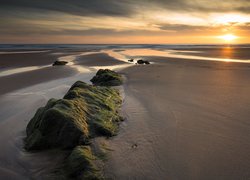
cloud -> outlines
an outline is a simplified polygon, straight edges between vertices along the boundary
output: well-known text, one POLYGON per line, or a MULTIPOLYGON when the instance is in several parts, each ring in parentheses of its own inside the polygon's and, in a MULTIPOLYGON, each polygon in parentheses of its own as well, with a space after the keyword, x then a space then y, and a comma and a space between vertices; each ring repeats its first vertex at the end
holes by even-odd
POLYGON ((126 1, 108 0, 102 1, 104 0, 72 0, 74 1, 68 0, 44 0, 40 1, 32 0, 1 0, 1 8, 6 9, 4 8, 13 9, 27 9, 25 10, 31 9, 35 9, 45 11, 53 11, 62 12, 75 15, 86 16, 106 15, 109 16, 125 16, 131 13, 132 9, 126 1))
POLYGON ((184 11, 207 12, 229 12, 234 11, 250 13, 250 4, 249 0, 236 0, 238 1, 232 0, 221 1, 215 0, 173 0, 153 0, 154 4, 159 7, 166 8, 172 10, 184 11))
POLYGON ((7 35, 20 36, 25 34, 27 36, 48 35, 57 36, 55 35, 70 36, 108 36, 112 37, 117 36, 127 36, 148 35, 166 35, 166 33, 164 32, 159 31, 141 30, 133 30, 135 29, 127 30, 117 30, 109 28, 99 28, 79 29, 49 29, 41 27, 37 27, 35 28, 31 26, 24 26, 20 28, 19 28, 14 31, 10 31, 9 28, 0 28, 0 34, 5 35, 7 35))
POLYGON ((192 35, 196 33, 202 34, 207 33, 221 33, 222 29, 231 30, 236 28, 246 32, 249 28, 249 24, 238 24, 238 20, 244 18, 244 22, 248 22, 250 18, 250 0, 227 0, 223 1, 213 0, 1 0, 0 13, 0 38, 9 35, 15 37, 21 36, 25 37, 37 35, 50 36, 62 35, 78 36, 139 36, 143 35, 148 36, 181 35, 192 35), (231 16, 224 18, 218 18, 225 14, 231 14, 239 14, 236 19, 230 20, 231 16), (227 26, 224 24, 229 19, 227 26))
POLYGON ((221 12, 238 11, 248 13, 250 13, 250 2, 247 0, 228 0, 224 1, 212 0, 198 0, 194 1, 186 0, 155 0, 151 1, 147 0, 87 0, 44 0, 40 1, 34 0, 1 0, 1 10, 6 8, 11 9, 17 8, 22 9, 34 9, 46 11, 55 11, 62 12, 75 15, 86 16, 96 16, 100 15, 111 16, 132 16, 136 13, 143 13, 144 10, 149 10, 153 8, 157 8, 172 11, 185 11, 208 12, 221 12))
POLYGON ((183 31, 187 32, 188 30, 188 32, 191 31, 201 31, 209 29, 209 27, 207 26, 194 26, 190 25, 176 24, 166 24, 162 25, 159 25, 159 27, 161 30, 170 31, 176 32, 183 31))
POLYGON ((248 23, 241 24, 236 26, 237 29, 238 27, 238 30, 243 31, 249 32, 250 30, 250 22, 246 22, 248 23))

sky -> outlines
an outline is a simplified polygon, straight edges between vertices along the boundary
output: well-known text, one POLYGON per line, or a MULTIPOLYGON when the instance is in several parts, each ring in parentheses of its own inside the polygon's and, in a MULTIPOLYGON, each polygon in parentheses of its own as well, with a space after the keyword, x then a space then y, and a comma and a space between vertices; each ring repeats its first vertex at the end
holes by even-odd
POLYGON ((250 0, 0 0, 0 43, 44 43, 97 44, 216 44, 233 43, 237 44, 244 43, 250 43, 250 0))

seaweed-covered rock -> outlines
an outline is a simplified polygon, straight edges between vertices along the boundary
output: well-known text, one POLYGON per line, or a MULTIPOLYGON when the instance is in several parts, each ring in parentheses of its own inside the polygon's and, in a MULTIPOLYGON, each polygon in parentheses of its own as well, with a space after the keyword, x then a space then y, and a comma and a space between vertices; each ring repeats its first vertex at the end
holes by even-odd
POLYGON ((110 136, 115 135, 118 129, 118 123, 121 119, 118 113, 118 109, 121 104, 121 99, 118 90, 112 88, 89 85, 83 82, 78 81, 71 87, 63 99, 58 100, 54 99, 49 100, 45 107, 39 108, 36 113, 27 126, 26 130, 27 136, 25 140, 25 148, 28 150, 35 150, 53 148, 59 148, 63 149, 72 148, 78 145, 87 144, 89 143, 89 139, 99 135, 110 136))
POLYGON ((64 65, 65 65, 69 62, 65 61, 58 61, 58 60, 54 62, 53 65, 53 66, 64 65))
POLYGON ((95 162, 98 159, 93 154, 90 147, 88 146, 76 146, 71 153, 67 158, 65 164, 64 172, 65 176, 70 178, 75 179, 80 177, 82 179, 99 179, 102 177, 101 176, 95 162))
POLYGON ((95 75, 90 81, 95 85, 102 86, 117 86, 122 85, 123 81, 123 79, 121 75, 115 72, 108 69, 101 69, 96 73, 96 77, 95 75))
POLYGON ((78 144, 80 139, 84 139, 84 142, 89 137, 89 133, 86 114, 87 108, 85 100, 76 99, 72 100, 62 99, 58 100, 52 99, 48 101, 46 106, 38 109, 37 113, 35 115, 31 120, 28 125, 26 129, 27 136, 25 146, 26 150, 33 149, 45 149, 53 147, 70 148, 74 147, 78 144))

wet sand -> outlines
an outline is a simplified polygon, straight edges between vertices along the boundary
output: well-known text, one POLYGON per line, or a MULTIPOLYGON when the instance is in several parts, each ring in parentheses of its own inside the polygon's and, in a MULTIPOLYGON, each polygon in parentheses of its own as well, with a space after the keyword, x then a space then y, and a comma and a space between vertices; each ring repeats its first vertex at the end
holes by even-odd
POLYGON ((127 78, 125 86, 125 100, 123 108, 123 112, 127 119, 123 124, 119 135, 110 142, 110 148, 113 149, 106 167, 107 176, 116 179, 189 179, 228 179, 250 179, 250 144, 249 140, 250 134, 250 125, 249 121, 250 113, 250 95, 249 97, 250 87, 249 81, 250 75, 250 69, 247 64, 190 60, 186 61, 175 59, 169 59, 161 57, 149 58, 157 64, 131 67, 122 71, 127 78))
MULTIPOLYGON (((109 148, 114 150, 109 152, 109 159, 106 164, 105 171, 107 176, 116 179, 220 179, 250 179, 250 145, 249 141, 250 133, 250 125, 249 121, 250 113, 250 86, 249 82, 250 74, 250 65, 241 63, 190 60, 162 57, 139 56, 155 63, 150 65, 135 65, 120 71, 127 78, 124 87, 125 95, 123 113, 126 119, 122 124, 119 135, 107 141, 109 148)), ((61 98, 75 81, 80 80, 87 82, 93 77, 97 67, 122 65, 125 63, 103 53, 79 56, 81 52, 77 51, 74 65, 62 67, 42 67, 36 70, 0 77, 0 82, 5 85, 0 87, 0 118, 0 141, 2 145, 0 149, 0 179, 46 179, 48 172, 60 162, 60 158, 51 152, 39 153, 28 153, 22 150, 22 140, 25 135, 25 129, 26 125, 38 107, 43 106, 51 98, 61 98), (79 71, 76 67, 81 67, 87 71, 79 71)), ((29 62, 20 64, 25 56, 20 54, 10 61, 4 60, 0 54, 0 62, 9 63, 4 66, 10 68, 15 60, 13 67, 24 67, 29 66, 29 62)), ((39 59, 44 62, 31 64, 37 66, 50 64, 55 61, 47 58, 54 55, 47 52, 46 58, 39 59)), ((60 52, 56 56, 61 57, 60 52)))
MULTIPOLYGON (((55 60, 45 59, 49 56, 54 56, 51 54, 44 53, 48 55, 42 56, 40 60, 31 65, 38 66, 36 70, 0 76, 0 83, 2 84, 0 88, 0 142, 0 179, 24 180, 31 179, 42 180, 47 179, 51 179, 51 171, 54 171, 55 167, 61 164, 62 158, 64 156, 58 156, 58 152, 49 151, 36 153, 25 152, 23 149, 23 139, 25 136, 25 129, 28 122, 33 116, 38 108, 45 105, 50 98, 62 98, 74 82, 80 80, 89 83, 91 78, 93 77, 97 70, 95 68, 91 68, 75 64, 74 65, 58 66, 51 67, 51 63, 55 60), (39 65, 49 65, 46 67, 39 65)), ((0 63, 2 62, 6 63, 7 70, 15 69, 18 63, 18 67, 30 67, 28 62, 24 59, 29 55, 23 55, 23 53, 13 57, 10 62, 4 59, 5 55, 0 54, 0 63), (12 62, 17 62, 13 64, 12 62)), ((59 57, 75 54, 77 56, 83 52, 70 52, 71 54, 64 53, 56 55, 59 57)), ((96 58, 92 63, 93 66, 99 66, 101 59, 96 58)), ((115 66, 121 63, 113 58, 113 64, 110 59, 108 64, 115 66)), ((33 57, 33 53, 28 56, 33 57)))
POLYGON ((74 64, 83 65, 88 67, 97 66, 104 66, 121 65, 126 63, 118 60, 113 57, 110 56, 104 53, 99 53, 97 54, 93 54, 81 56, 76 59, 76 63, 74 64))
POLYGON ((81 72, 78 71, 87 68, 84 70, 91 71, 97 71, 91 67, 102 66, 107 66, 126 65, 126 63, 115 59, 116 58, 111 57, 104 53, 99 53, 87 55, 80 55, 82 52, 77 51, 75 52, 71 51, 65 51, 60 54, 60 52, 54 51, 49 51, 34 53, 22 53, 4 54, 0 54, 0 68, 3 73, 6 70, 13 70, 18 67, 27 67, 27 69, 30 67, 35 67, 36 69, 32 70, 28 70, 25 72, 15 73, 7 75, 2 76, 0 71, 0 84, 4 85, 0 89, 0 96, 7 93, 23 88, 57 79, 71 77, 81 72), (53 62, 62 57, 66 57, 66 62, 68 55, 71 62, 73 61, 74 66, 68 66, 70 65, 62 66, 52 66, 53 62), (72 56, 76 58, 72 60, 72 56))
POLYGON ((227 46, 229 47, 213 48, 205 48, 207 49, 201 48, 196 48, 188 49, 188 48, 184 50, 182 49, 177 49, 175 50, 180 51, 178 54, 185 54, 194 55, 211 57, 216 58, 223 58, 228 59, 226 58, 239 59, 248 60, 250 59, 249 54, 249 48, 241 48, 233 47, 227 46))
POLYGON ((8 76, 0 77, 0 84, 4 84, 4 87, 0 88, 0 95, 5 94, 10 92, 16 90, 30 86, 41 83, 61 78, 64 78, 72 76, 78 73, 76 69, 65 66, 66 67, 54 67, 50 66, 52 67, 47 67, 27 72, 13 74, 8 76))
POLYGON ((50 52, 48 52, 44 51, 46 52, 30 53, 14 53, 0 54, 0 65, 1 69, 6 68, 20 67, 33 66, 45 65, 52 64, 57 58, 57 56, 51 55, 50 52))

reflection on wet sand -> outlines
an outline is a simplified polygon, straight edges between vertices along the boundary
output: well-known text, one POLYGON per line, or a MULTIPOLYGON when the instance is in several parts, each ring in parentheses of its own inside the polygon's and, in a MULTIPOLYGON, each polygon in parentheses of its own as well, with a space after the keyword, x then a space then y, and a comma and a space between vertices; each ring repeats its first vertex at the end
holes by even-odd
POLYGON ((13 74, 25 72, 35 70, 46 67, 49 67, 47 66, 31 66, 27 67, 17 68, 4 70, 0 72, 0 77, 11 75, 13 74))
POLYGON ((216 58, 198 55, 196 55, 197 51, 188 51, 189 53, 192 52, 192 55, 189 54, 185 54, 185 51, 171 50, 167 50, 147 49, 141 49, 143 48, 137 49, 126 49, 122 51, 105 50, 102 52, 104 52, 113 57, 117 59, 124 60, 131 58, 138 58, 146 56, 160 56, 174 58, 187 59, 200 60, 219 61, 229 62, 233 62, 250 63, 250 60, 244 60, 232 58, 234 56, 232 56, 235 49, 234 49, 230 47, 226 47, 222 49, 221 53, 223 53, 223 57, 228 57, 226 58, 216 58), (183 54, 178 54, 181 52, 183 54))

